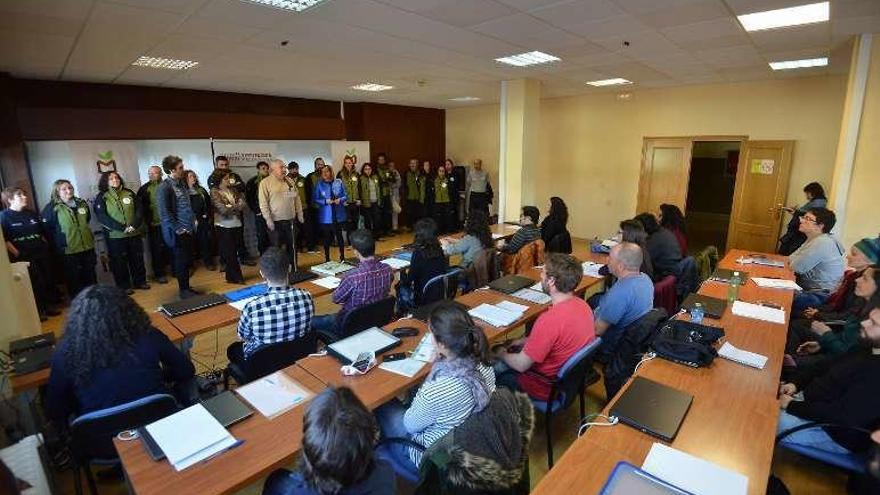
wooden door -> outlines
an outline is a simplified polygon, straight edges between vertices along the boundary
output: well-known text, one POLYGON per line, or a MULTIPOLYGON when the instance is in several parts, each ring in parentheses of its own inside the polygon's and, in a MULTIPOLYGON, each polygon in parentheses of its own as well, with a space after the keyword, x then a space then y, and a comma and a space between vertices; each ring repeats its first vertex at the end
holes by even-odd
POLYGON ((692 138, 644 138, 643 153, 636 213, 649 212, 656 212, 660 204, 665 203, 675 204, 685 212, 692 147, 692 138))
POLYGON ((781 209, 785 202, 789 179, 794 141, 745 141, 741 150, 737 172, 732 213, 729 227, 727 249, 736 248, 760 252, 775 252, 780 231, 780 224, 782 217, 781 209))

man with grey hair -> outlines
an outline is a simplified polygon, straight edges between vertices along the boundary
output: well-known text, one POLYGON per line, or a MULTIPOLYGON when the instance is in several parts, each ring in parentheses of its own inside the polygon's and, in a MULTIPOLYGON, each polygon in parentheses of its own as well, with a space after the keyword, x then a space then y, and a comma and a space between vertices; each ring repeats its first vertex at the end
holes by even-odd
POLYGON ((609 356, 615 352, 625 329, 651 310, 653 306, 653 284, 650 278, 639 270, 644 254, 639 246, 633 243, 623 242, 613 247, 610 253, 608 267, 617 280, 601 299, 595 314, 595 332, 604 339, 599 350, 600 355, 609 356))
POLYGON ((266 223, 271 245, 277 247, 283 246, 292 263, 294 259, 295 250, 293 230, 297 219, 301 224, 304 220, 303 205, 304 198, 299 197, 297 186, 295 182, 287 176, 287 169, 284 160, 274 158, 269 161, 270 175, 259 182, 258 197, 260 211, 266 223))
POLYGON ((157 192, 163 176, 162 168, 156 164, 148 168, 148 176, 149 180, 140 187, 137 193, 137 198, 144 213, 144 221, 148 228, 149 249, 154 280, 161 284, 169 283, 165 271, 171 257, 170 250, 163 240, 161 231, 157 192))

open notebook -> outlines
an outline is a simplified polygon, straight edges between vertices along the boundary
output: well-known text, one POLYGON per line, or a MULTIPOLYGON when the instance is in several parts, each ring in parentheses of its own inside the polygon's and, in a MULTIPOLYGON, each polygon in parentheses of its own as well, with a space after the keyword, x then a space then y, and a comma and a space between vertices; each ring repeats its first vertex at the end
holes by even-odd
POLYGON ((147 431, 175 469, 180 471, 221 452, 237 445, 236 440, 203 405, 197 404, 145 426, 147 431))

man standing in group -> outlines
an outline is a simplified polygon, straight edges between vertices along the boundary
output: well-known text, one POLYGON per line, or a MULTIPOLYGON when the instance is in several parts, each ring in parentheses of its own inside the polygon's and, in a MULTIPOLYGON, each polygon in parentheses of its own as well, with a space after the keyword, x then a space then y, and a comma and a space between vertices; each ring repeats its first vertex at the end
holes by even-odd
POLYGON ((169 283, 165 273, 166 266, 169 262, 170 254, 168 248, 162 238, 158 205, 158 189, 162 182, 162 169, 155 165, 148 168, 149 181, 141 186, 137 193, 137 198, 141 205, 145 222, 148 227, 148 238, 152 269, 155 281, 161 284, 169 283))
POLYGON ((463 213, 463 196, 465 184, 466 170, 462 167, 456 167, 452 159, 447 159, 444 164, 447 179, 449 183, 449 193, 453 204, 455 221, 454 226, 455 230, 459 230, 462 228, 464 216, 463 213))
POLYGON ((408 169, 406 173, 406 211, 408 222, 408 227, 412 230, 414 223, 424 215, 422 198, 425 179, 418 169, 418 160, 414 158, 409 160, 408 169))
POLYGON ((282 160, 275 158, 270 160, 270 175, 260 182, 258 191, 259 207, 268 230, 271 245, 279 248, 283 245, 291 262, 294 262, 294 222, 304 223, 304 218, 302 204, 295 182, 287 177, 285 164, 282 160))
POLYGON ((375 161, 376 167, 375 173, 378 176, 380 188, 380 199, 378 207, 378 229, 373 229, 378 231, 380 236, 385 236, 389 234, 391 230, 392 207, 391 202, 391 188, 394 182, 394 177, 389 168, 387 156, 384 152, 378 154, 375 161))
MULTIPOLYGON (((218 155, 215 159, 215 169, 225 170, 229 170, 229 182, 230 186, 240 190, 244 183, 241 177, 230 169, 229 161, 227 157, 223 155, 218 155)), ((214 188, 219 187, 219 183, 212 183, 209 176, 208 184, 209 188, 214 188)))
POLYGON ((254 223, 258 246, 258 251, 262 255, 269 246, 269 240, 268 231, 265 220, 261 212, 259 203, 258 194, 259 185, 263 179, 269 175, 269 165, 266 161, 261 161, 256 164, 257 174, 248 180, 245 190, 245 198, 248 206, 254 214, 254 223))
POLYGON ((311 219, 308 213, 308 204, 311 202, 306 178, 300 175, 298 162, 292 161, 288 165, 288 178, 294 182, 296 187, 299 198, 302 204, 304 221, 298 222, 297 227, 298 236, 295 240, 297 250, 303 252, 307 251, 307 247, 313 243, 311 239, 312 232, 312 228, 310 224, 311 219))
POLYGON ((307 249, 309 254, 317 254, 317 242, 319 235, 319 231, 318 208, 314 201, 314 192, 318 183, 321 179, 321 172, 326 165, 322 157, 317 157, 314 161, 314 170, 306 175, 306 192, 307 196, 303 199, 307 205, 306 213, 309 217, 308 221, 310 230, 307 249))
POLYGON ((177 156, 170 155, 163 158, 162 167, 168 178, 160 185, 157 193, 157 200, 162 232, 165 241, 173 250, 174 272, 178 283, 180 299, 185 299, 200 293, 191 288, 189 282, 189 269, 193 248, 193 234, 195 230, 195 216, 192 209, 189 197, 189 191, 186 181, 183 160, 177 156))

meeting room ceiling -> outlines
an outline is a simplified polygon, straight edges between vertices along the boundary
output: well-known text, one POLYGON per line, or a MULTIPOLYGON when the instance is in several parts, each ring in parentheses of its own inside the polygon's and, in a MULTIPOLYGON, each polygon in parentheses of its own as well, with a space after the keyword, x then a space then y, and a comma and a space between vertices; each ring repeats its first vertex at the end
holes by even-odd
POLYGON ((445 108, 475 103, 455 101, 451 98, 478 97, 477 103, 498 101, 501 80, 529 77, 541 80, 545 97, 622 90, 587 86, 586 81, 619 77, 634 81, 625 90, 770 79, 846 72, 849 64, 849 41, 854 34, 880 31, 880 0, 831 0, 831 22, 747 33, 735 18, 740 14, 804 4, 813 0, 329 0, 299 14, 234 0, 0 0, 0 69, 18 77, 202 89, 354 101, 370 101, 445 108), (562 58, 554 63, 528 68, 505 67, 494 59, 536 49, 562 58), (190 70, 174 71, 131 66, 142 55, 198 61, 200 65, 190 70), (772 72, 767 62, 831 55, 828 67, 772 72), (375 94, 350 89, 363 81, 391 85, 394 89, 375 94))

